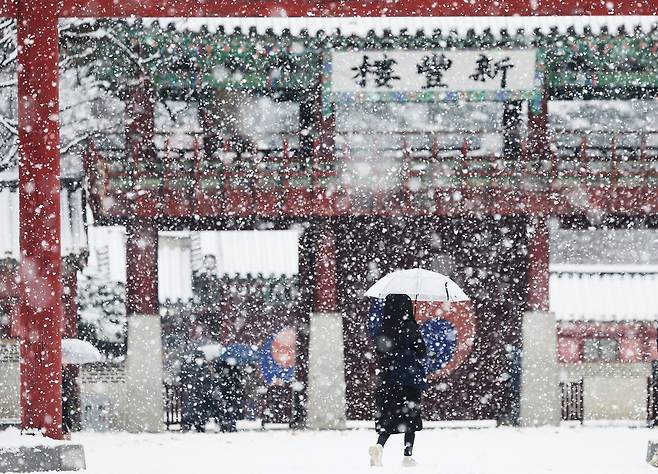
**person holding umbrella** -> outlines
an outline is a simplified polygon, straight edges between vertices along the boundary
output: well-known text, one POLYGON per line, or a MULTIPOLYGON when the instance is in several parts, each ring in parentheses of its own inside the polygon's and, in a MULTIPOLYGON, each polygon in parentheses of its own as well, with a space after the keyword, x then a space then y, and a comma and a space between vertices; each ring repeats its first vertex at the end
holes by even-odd
POLYGON ((376 430, 379 434, 377 443, 369 448, 371 466, 382 466, 383 448, 390 434, 404 433, 404 451, 403 466, 415 466, 412 454, 416 431, 422 430, 421 406, 422 392, 426 386, 424 371, 420 360, 426 357, 427 350, 414 317, 412 301, 406 294, 390 294, 385 297, 383 321, 375 335, 375 347, 379 357, 379 382, 376 393, 376 430))
POLYGON ((61 342, 62 370, 62 430, 64 439, 71 439, 71 431, 76 431, 80 429, 80 418, 81 414, 80 405, 80 388, 77 379, 81 365, 86 364, 100 362, 104 359, 102 355, 90 342, 75 338, 63 338, 61 342))
POLYGON ((427 348, 416 319, 414 304, 425 301, 450 303, 470 300, 459 286, 445 275, 419 268, 391 272, 379 280, 368 289, 364 296, 384 300, 383 313, 374 303, 369 318, 369 326, 374 332, 374 340, 379 362, 379 382, 376 392, 376 429, 379 435, 377 443, 369 448, 370 466, 382 466, 383 446, 391 434, 404 433, 405 445, 404 449, 403 466, 416 466, 412 454, 416 431, 422 430, 421 407, 422 392, 427 386, 426 376, 421 360, 427 356, 427 348))

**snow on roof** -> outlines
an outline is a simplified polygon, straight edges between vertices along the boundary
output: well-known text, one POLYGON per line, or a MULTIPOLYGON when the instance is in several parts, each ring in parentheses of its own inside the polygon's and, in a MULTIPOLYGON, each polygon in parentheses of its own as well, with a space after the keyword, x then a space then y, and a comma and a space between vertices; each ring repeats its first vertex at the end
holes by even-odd
POLYGON ((625 132, 629 133, 648 132, 656 132, 658 120, 658 101, 653 100, 549 100, 548 105, 548 115, 550 126, 556 129, 577 130, 585 130, 590 137, 596 132, 605 134, 625 132))
POLYGON ((658 231, 649 229, 600 229, 572 230, 556 229, 551 231, 550 252, 551 264, 591 265, 612 264, 629 266, 630 265, 658 265, 658 231))
MULTIPOLYGON (((188 19, 168 18, 159 18, 160 24, 171 24, 180 30, 199 31, 203 26, 214 32, 221 26, 228 32, 239 26, 246 33, 250 27, 255 27, 259 33, 264 33, 270 28, 277 34, 288 28, 292 34, 298 34, 304 29, 313 34, 320 30, 330 33, 339 28, 343 35, 364 35, 371 29, 380 35, 385 30, 390 30, 397 35, 402 29, 412 33, 420 29, 430 31, 437 28, 446 33, 455 29, 461 36, 471 28, 478 34, 489 28, 495 37, 502 28, 514 32, 518 29, 524 29, 527 34, 537 28, 546 33, 554 26, 561 32, 566 32, 567 28, 572 27, 580 34, 587 26, 596 34, 604 26, 613 31, 623 25, 629 32, 637 25, 641 25, 643 29, 649 30, 656 22, 656 18, 652 16, 575 16, 553 17, 549 16, 537 17, 488 17, 350 17, 346 18, 328 17, 281 17, 255 18, 251 17, 239 18, 192 18, 188 19)), ((145 24, 153 23, 157 20, 143 19, 145 24)))
POLYGON ((549 284, 549 292, 550 310, 555 313, 558 320, 565 321, 585 320, 590 321, 613 321, 658 320, 658 266, 646 266, 641 273, 632 272, 620 273, 603 273, 612 269, 608 266, 600 266, 601 273, 593 273, 597 266, 587 266, 588 272, 556 272, 552 266, 549 284))
POLYGON ((658 265, 628 264, 550 264, 550 272, 558 274, 619 274, 658 274, 658 265))
POLYGON ((558 320, 568 321, 575 320, 607 321, 636 320, 658 320, 658 231, 646 229, 599 229, 575 230, 551 229, 549 297, 550 310, 556 314, 558 320))

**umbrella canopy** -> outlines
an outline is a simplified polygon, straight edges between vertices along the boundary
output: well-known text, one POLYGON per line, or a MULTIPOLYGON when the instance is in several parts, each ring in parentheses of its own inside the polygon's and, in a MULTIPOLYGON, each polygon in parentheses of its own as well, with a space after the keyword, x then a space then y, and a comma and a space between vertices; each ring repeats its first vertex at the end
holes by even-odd
POLYGON ((379 298, 384 298, 390 294, 405 294, 415 301, 440 301, 449 302, 468 301, 468 297, 458 285, 448 277, 439 273, 417 268, 402 270, 390 273, 379 280, 368 289, 364 296, 379 298))
POLYGON ((259 357, 259 351, 258 347, 245 344, 234 343, 226 346, 219 344, 206 344, 198 347, 197 349, 203 353, 206 360, 212 361, 210 360, 220 359, 225 361, 231 365, 243 365, 257 362, 259 357))
POLYGON ((259 352, 258 347, 245 344, 234 343, 226 346, 219 356, 219 358, 225 361, 230 365, 244 365, 258 362, 259 358, 259 352))
POLYGON ((220 354, 224 351, 224 347, 220 344, 206 344, 198 347, 197 350, 201 351, 204 355, 205 359, 209 361, 219 358, 220 354))
POLYGON ((206 344, 196 348, 203 353, 206 360, 210 361, 218 359, 225 361, 231 365, 242 365, 256 363, 259 358, 259 351, 258 347, 245 344, 235 343, 225 346, 218 344, 206 344))
POLYGON ((261 370, 264 381, 269 385, 280 383, 290 382, 294 378, 296 357, 296 331, 291 327, 285 327, 276 334, 269 337, 263 345, 261 352, 261 370))
POLYGON ((90 342, 78 339, 62 339, 62 362, 66 364, 82 364, 98 362, 103 360, 101 353, 90 342))

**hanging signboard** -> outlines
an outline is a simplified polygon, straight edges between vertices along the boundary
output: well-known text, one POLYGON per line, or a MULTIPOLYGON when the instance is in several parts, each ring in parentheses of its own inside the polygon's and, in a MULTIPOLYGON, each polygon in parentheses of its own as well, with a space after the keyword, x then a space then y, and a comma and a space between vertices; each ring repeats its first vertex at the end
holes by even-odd
POLYGON ((343 103, 373 101, 418 102, 473 100, 505 101, 510 100, 535 100, 541 91, 543 74, 538 66, 536 49, 494 50, 415 50, 397 51, 375 50, 349 51, 332 51, 328 53, 323 75, 325 102, 343 103))

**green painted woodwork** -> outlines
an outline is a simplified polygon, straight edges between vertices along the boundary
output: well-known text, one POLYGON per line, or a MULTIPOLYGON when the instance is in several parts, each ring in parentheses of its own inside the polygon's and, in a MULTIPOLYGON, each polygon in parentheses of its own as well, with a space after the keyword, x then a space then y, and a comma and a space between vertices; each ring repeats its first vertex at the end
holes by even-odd
POLYGON ((251 91, 257 94, 280 94, 285 99, 317 86, 323 71, 323 57, 332 49, 473 49, 534 47, 540 49, 545 67, 545 84, 552 97, 586 97, 626 98, 638 96, 655 96, 658 89, 658 30, 610 33, 604 30, 598 34, 587 32, 578 35, 572 30, 562 34, 554 30, 549 34, 518 32, 511 34, 503 30, 495 36, 488 31, 476 36, 472 31, 462 37, 453 32, 419 32, 413 35, 404 32, 396 36, 388 33, 378 36, 372 32, 363 36, 345 36, 320 32, 316 36, 283 34, 257 34, 255 30, 227 32, 220 29, 216 32, 180 30, 173 27, 162 28, 157 22, 146 25, 138 21, 97 20, 78 22, 62 30, 62 47, 63 65, 91 66, 95 75, 108 89, 119 92, 141 75, 147 76, 161 95, 187 98, 205 89, 220 88, 251 91))

